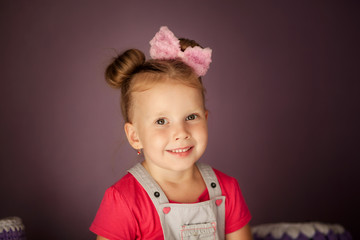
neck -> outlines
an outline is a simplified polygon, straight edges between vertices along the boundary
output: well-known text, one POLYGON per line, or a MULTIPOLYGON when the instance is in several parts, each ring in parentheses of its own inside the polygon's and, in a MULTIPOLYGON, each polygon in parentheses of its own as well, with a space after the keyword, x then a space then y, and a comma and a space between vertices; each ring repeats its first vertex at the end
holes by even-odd
POLYGON ((200 172, 195 164, 188 169, 181 171, 174 171, 166 169, 161 168, 155 165, 150 165, 145 162, 142 163, 145 168, 159 185, 162 189, 169 200, 174 202, 183 203, 193 203, 198 201, 200 195, 204 192, 206 188, 206 184, 203 180, 200 172))
POLYGON ((158 183, 177 184, 192 181, 197 181, 195 180, 202 176, 201 175, 198 169, 195 164, 191 167, 187 169, 180 171, 175 171, 167 169, 164 169, 157 166, 150 165, 145 161, 141 163, 144 167, 149 173, 158 183))

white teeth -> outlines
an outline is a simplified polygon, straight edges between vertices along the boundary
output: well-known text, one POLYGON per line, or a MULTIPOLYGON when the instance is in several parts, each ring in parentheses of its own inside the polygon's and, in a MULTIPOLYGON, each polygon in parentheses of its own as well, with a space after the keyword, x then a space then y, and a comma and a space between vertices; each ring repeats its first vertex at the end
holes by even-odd
POLYGON ((171 152, 180 153, 188 151, 190 148, 185 148, 187 149, 181 149, 171 150, 171 152))

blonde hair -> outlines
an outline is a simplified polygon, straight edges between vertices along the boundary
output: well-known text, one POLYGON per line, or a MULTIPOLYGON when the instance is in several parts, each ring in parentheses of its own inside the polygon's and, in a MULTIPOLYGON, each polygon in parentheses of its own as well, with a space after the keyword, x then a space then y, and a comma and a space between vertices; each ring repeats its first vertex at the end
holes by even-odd
MULTIPOLYGON (((202 79, 196 75, 192 68, 180 60, 179 59, 167 60, 156 60, 152 59, 146 61, 144 53, 137 49, 130 49, 114 58, 111 64, 106 68, 105 75, 105 79, 110 86, 121 89, 121 109, 125 122, 131 122, 132 108, 132 92, 143 91, 150 87, 154 84, 162 82, 169 79, 193 88, 199 89, 202 95, 205 109, 205 89, 202 83, 202 79)), ((186 39, 179 39, 182 51, 183 51, 188 47, 201 46, 194 41, 186 39)))

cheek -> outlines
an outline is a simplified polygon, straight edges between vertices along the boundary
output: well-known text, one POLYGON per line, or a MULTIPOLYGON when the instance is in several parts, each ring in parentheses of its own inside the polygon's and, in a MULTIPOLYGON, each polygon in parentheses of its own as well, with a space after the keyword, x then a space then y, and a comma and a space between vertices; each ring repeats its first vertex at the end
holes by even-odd
POLYGON ((169 134, 167 132, 165 129, 155 129, 151 130, 147 130, 145 135, 143 139, 144 143, 143 142, 144 147, 162 147, 167 144, 169 134))
POLYGON ((202 124, 197 125, 193 127, 193 134, 195 134, 199 140, 205 143, 205 144, 207 143, 208 133, 207 125, 206 123, 202 123, 202 124))

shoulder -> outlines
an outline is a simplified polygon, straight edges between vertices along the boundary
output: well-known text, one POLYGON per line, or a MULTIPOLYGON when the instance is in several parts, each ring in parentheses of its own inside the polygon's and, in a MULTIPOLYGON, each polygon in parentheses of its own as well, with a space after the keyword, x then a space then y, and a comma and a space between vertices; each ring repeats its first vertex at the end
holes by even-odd
POLYGON ((134 204, 134 200, 138 195, 138 197, 142 195, 142 188, 136 180, 131 174, 128 173, 106 190, 102 201, 100 210, 107 210, 107 214, 111 212, 115 213, 116 211, 121 212, 126 212, 129 217, 133 218, 134 216, 133 212, 134 204))
POLYGON ((121 179, 109 188, 107 191, 111 192, 115 196, 120 196, 121 202, 122 200, 122 205, 126 205, 129 210, 136 221, 137 222, 147 223, 148 222, 157 220, 157 215, 158 215, 153 203, 145 189, 143 187, 131 173, 128 173, 121 179))
POLYGON ((150 234, 155 235, 156 232, 159 232, 157 226, 159 221, 156 210, 153 205, 151 200, 144 189, 136 179, 129 173, 128 173, 105 191, 105 194, 95 218, 90 228, 91 231, 98 235, 111 239, 135 239, 135 236, 144 236, 147 240, 150 234), (152 226, 153 231, 152 232, 142 226, 152 226), (139 225, 140 222, 144 225, 139 225))
POLYGON ((226 221, 226 225, 225 230, 226 234, 234 232, 240 229, 246 225, 251 220, 251 215, 244 198, 238 183, 237 179, 226 174, 218 170, 213 168, 214 171, 217 177, 224 196, 226 196, 226 217, 225 215, 226 221))
POLYGON ((141 186, 137 180, 129 173, 128 173, 110 187, 108 190, 111 190, 120 193, 127 193, 124 195, 128 195, 134 191, 139 191, 141 188, 141 186))
POLYGON ((218 179, 220 186, 221 184, 222 189, 232 188, 236 186, 238 186, 238 182, 236 178, 230 176, 214 168, 212 168, 214 172, 218 179))
POLYGON ((118 239, 119 236, 125 236, 130 239, 137 234, 138 230, 136 223, 136 217, 133 213, 131 204, 127 201, 125 192, 127 191, 126 182, 131 181, 127 175, 126 175, 112 186, 106 190, 103 198, 94 220, 91 225, 90 230, 96 234, 103 237, 110 239, 118 239))
POLYGON ((118 199, 122 201, 125 206, 126 204, 130 211, 136 214, 140 210, 138 209, 143 209, 147 207, 151 204, 151 200, 145 190, 132 174, 128 173, 126 175, 106 190, 107 197, 113 197, 114 199, 118 199), (140 201, 143 204, 139 204, 140 201))
POLYGON ((125 202, 121 205, 126 205, 127 201, 125 200, 133 198, 140 192, 141 192, 141 187, 134 177, 130 174, 128 173, 120 179, 107 189, 106 189, 103 200, 104 201, 112 202, 113 204, 117 204, 120 202, 125 202))
POLYGON ((222 172, 218 170, 213 168, 213 170, 215 173, 218 179, 222 192, 223 195, 227 197, 229 201, 240 199, 242 200, 241 202, 243 202, 243 199, 242 193, 238 182, 237 179, 222 172))

